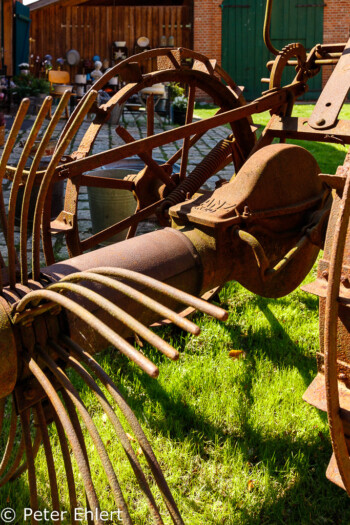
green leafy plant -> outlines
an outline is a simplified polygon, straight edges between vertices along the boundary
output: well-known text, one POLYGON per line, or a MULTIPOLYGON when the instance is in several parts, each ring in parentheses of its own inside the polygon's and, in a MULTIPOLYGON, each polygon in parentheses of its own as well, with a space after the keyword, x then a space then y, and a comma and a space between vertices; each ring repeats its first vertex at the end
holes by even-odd
POLYGON ((26 97, 32 96, 36 96, 40 94, 49 94, 50 90, 50 83, 46 80, 42 78, 37 78, 31 75, 20 75, 14 77, 13 80, 15 87, 11 88, 15 101, 19 101, 26 97))
POLYGON ((168 86, 169 96, 171 101, 174 101, 175 98, 180 96, 184 96, 185 92, 185 89, 178 83, 174 82, 170 82, 168 86))

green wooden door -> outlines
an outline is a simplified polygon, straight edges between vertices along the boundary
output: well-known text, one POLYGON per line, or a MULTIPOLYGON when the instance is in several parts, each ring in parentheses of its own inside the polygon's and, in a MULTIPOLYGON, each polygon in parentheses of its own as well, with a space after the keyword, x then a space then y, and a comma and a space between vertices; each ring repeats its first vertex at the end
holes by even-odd
MULTIPOLYGON (((261 84, 261 78, 269 76, 266 66, 267 61, 274 58, 265 47, 263 40, 263 26, 265 10, 265 0, 223 0, 222 6, 222 65, 238 85, 245 86, 244 95, 249 101, 257 97, 268 88, 268 84, 261 84)), ((272 13, 271 32, 271 40, 276 49, 282 49, 287 43, 300 42, 309 50, 317 43, 323 43, 323 0, 275 0, 272 13)), ((321 75, 318 75, 308 83, 309 91, 303 98, 309 100, 315 99, 319 96, 321 89, 321 75)), ((294 68, 289 67, 283 80, 292 79, 295 74, 294 68)))
POLYGON ((22 63, 29 63, 29 39, 30 17, 29 7, 17 1, 16 0, 15 5, 14 43, 14 68, 15 74, 19 73, 18 65, 22 63))

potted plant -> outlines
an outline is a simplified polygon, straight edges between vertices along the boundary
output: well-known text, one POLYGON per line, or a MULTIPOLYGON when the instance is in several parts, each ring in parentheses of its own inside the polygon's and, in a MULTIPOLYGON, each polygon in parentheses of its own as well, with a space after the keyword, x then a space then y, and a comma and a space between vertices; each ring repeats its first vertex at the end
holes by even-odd
POLYGON ((50 83, 46 80, 42 78, 37 78, 29 74, 24 76, 22 75, 16 76, 13 78, 13 82, 16 86, 11 89, 15 103, 20 103, 23 98, 28 97, 30 98, 34 109, 37 103, 40 104, 42 101, 42 95, 47 96, 50 92, 50 83))
POLYGON ((28 63, 22 63, 18 66, 21 75, 29 75, 30 71, 30 67, 28 63))
POLYGON ((173 117, 172 119, 174 124, 177 124, 181 125, 185 124, 186 118, 186 112, 188 100, 184 95, 180 95, 176 97, 175 97, 172 103, 173 113, 173 117))

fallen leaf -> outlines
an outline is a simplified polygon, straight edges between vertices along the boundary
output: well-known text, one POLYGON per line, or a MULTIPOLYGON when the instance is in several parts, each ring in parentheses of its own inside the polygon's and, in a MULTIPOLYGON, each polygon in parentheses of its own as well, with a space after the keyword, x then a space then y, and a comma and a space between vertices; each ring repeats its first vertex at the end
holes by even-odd
POLYGON ((133 436, 128 433, 126 433, 127 438, 128 436, 129 441, 133 442, 137 441, 136 440, 133 436))
POLYGON ((142 450, 140 446, 136 452, 137 457, 138 456, 143 455, 143 451, 142 450))
POLYGON ((255 485, 253 480, 249 480, 247 486, 249 492, 253 490, 255 485))
POLYGON ((233 359, 237 359, 243 357, 244 357, 244 351, 242 350, 232 350, 230 351, 229 352, 229 357, 233 359))

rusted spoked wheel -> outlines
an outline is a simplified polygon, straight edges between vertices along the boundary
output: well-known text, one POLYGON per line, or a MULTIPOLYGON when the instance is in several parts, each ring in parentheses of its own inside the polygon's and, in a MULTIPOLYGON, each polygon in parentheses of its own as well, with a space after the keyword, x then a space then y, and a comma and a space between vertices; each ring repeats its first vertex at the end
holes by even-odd
MULTIPOLYGON (((188 161, 191 147, 202 137, 209 127, 204 124, 200 132, 190 133, 188 126, 192 122, 196 91, 200 90, 206 93, 221 112, 242 106, 245 102, 236 85, 224 71, 205 57, 186 49, 161 49, 145 52, 123 61, 102 77, 93 87, 97 90, 107 83, 114 75, 119 75, 128 83, 105 104, 97 108, 96 117, 87 130, 78 148, 66 165, 67 175, 67 183, 64 209, 51 229, 47 209, 44 210, 42 222, 43 241, 47 264, 54 263, 51 234, 54 230, 64 232, 70 256, 76 256, 92 248, 116 234, 128 228, 128 237, 133 236, 140 221, 154 214, 163 198, 174 190, 180 181, 186 178, 188 161), (108 151, 90 156, 94 142, 103 124, 107 122, 113 109, 117 106, 122 107, 130 97, 139 93, 142 89, 151 87, 158 83, 179 82, 188 89, 188 101, 185 127, 154 134, 154 106, 152 96, 147 99, 147 137, 136 141, 123 126, 118 126, 117 132, 125 144, 108 151), (81 186, 88 185, 122 189, 133 192, 137 202, 137 206, 135 214, 87 239, 81 239, 77 217, 79 192, 81 186), (108 181, 83 175, 88 171, 136 154, 142 159, 146 167, 136 177, 115 181, 108 181), (160 166, 152 159, 152 150, 175 141, 182 143, 178 150, 160 166), (142 75, 141 68, 142 63, 155 58, 158 62, 158 71, 142 75), (179 175, 171 175, 173 166, 178 161, 180 165, 179 175), (192 67, 183 64, 184 60, 192 60, 192 67)), ((218 168, 227 164, 234 158, 236 170, 244 163, 255 142, 255 136, 247 117, 230 124, 233 132, 232 148, 218 168)), ((89 95, 88 92, 71 117, 61 135, 58 147, 66 140, 77 114, 89 95)), ((216 172, 208 169, 207 179, 216 172)), ((47 199, 46 209, 50 204, 47 199)))
POLYGON ((346 491, 350 496, 350 460, 348 447, 344 433, 341 415, 339 395, 337 359, 338 325, 338 320, 340 283, 344 251, 350 215, 350 172, 349 169, 343 192, 342 201, 339 206, 339 212, 334 235, 330 261, 328 282, 325 311, 324 348, 325 353, 324 358, 326 392, 327 398, 327 411, 333 450, 339 473, 346 491))

